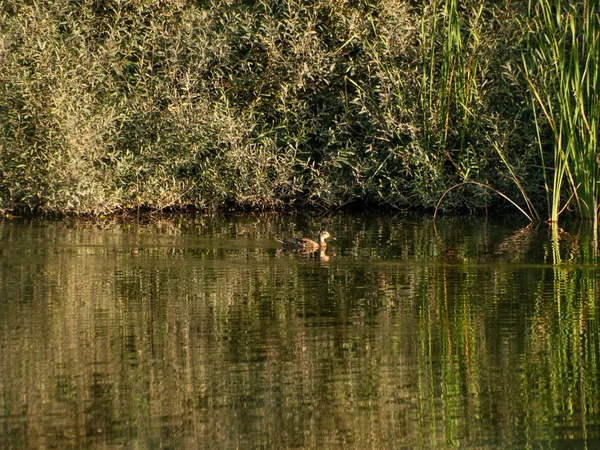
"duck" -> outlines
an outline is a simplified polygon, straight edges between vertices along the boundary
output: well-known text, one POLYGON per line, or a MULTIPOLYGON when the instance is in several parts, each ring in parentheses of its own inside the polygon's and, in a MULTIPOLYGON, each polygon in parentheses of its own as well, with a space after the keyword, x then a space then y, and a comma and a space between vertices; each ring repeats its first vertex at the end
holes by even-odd
POLYGON ((305 251, 312 250, 324 250, 327 244, 326 241, 328 239, 336 240, 328 231, 320 231, 316 241, 306 237, 300 238, 289 238, 279 242, 283 244, 287 248, 292 248, 305 251))

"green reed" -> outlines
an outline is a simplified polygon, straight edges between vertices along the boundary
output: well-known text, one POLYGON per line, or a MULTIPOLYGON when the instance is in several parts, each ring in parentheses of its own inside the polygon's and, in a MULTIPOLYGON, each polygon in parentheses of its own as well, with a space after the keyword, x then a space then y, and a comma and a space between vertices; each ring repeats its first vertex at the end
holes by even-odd
POLYGON ((596 2, 562 2, 558 0, 542 0, 538 2, 530 2, 530 37, 524 60, 525 73, 530 86, 534 108, 541 111, 536 117, 540 149, 544 153, 544 128, 548 125, 551 131, 554 154, 554 168, 544 164, 545 177, 550 179, 549 171, 553 169, 552 188, 548 187, 549 197, 550 221, 557 222, 564 205, 565 196, 575 199, 577 214, 593 221, 594 229, 598 230, 599 162, 597 155, 600 114, 600 97, 598 93, 600 77, 598 67, 600 63, 600 8, 596 2))
MULTIPOLYGON (((483 4, 470 10, 459 11, 459 3, 455 0, 440 1, 435 0, 425 7, 421 23, 422 79, 422 97, 424 141, 429 148, 434 142, 443 147, 458 146, 461 153, 467 150, 467 140, 471 125, 476 116, 475 110, 479 97, 477 81, 477 72, 479 60, 478 47, 479 40, 477 23, 483 9, 483 4), (455 131, 458 142, 451 142, 450 136, 455 131)), ((452 162, 466 180, 469 176, 469 167, 462 167, 450 157, 452 162)))
MULTIPOLYGON (((471 192, 471 196, 485 196, 492 192, 513 205, 532 221, 538 214, 524 183, 523 169, 509 156, 510 150, 508 143, 518 127, 515 122, 507 121, 500 124, 498 117, 509 113, 512 106, 505 103, 503 99, 513 97, 514 92, 503 67, 498 63, 506 58, 494 30, 510 33, 511 24, 502 8, 477 1, 461 2, 454 0, 424 1, 420 33, 421 69, 422 146, 425 152, 443 154, 447 167, 449 162, 454 169, 453 184, 439 195, 436 210, 452 190, 471 192), (503 180, 491 179, 486 172, 484 160, 494 163, 504 173, 503 180), (525 205, 519 205, 515 199, 518 195, 522 197, 525 205)), ((520 134, 527 134, 521 129, 520 134)))

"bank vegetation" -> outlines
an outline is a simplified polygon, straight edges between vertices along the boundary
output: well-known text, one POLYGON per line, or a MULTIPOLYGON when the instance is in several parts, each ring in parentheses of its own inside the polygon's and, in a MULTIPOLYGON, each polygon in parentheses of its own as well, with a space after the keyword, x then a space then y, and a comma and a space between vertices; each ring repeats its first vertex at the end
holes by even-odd
POLYGON ((0 208, 4 211, 43 213, 104 214, 123 210, 233 207, 260 209, 285 208, 342 208, 360 205, 449 210, 520 209, 531 218, 556 219, 565 207, 584 217, 598 217, 598 63, 600 59, 600 7, 594 2, 444 0, 419 1, 261 0, 235 1, 25 1, 0 4, 0 208))

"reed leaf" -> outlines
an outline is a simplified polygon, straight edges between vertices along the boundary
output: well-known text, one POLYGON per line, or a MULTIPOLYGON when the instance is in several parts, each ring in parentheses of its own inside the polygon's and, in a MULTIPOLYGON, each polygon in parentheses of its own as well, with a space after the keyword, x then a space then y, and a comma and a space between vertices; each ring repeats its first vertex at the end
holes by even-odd
MULTIPOLYGON (((599 7, 596 2, 563 2, 559 0, 542 0, 529 3, 530 16, 529 20, 530 38, 523 58, 525 75, 529 84, 533 106, 543 112, 535 116, 540 149, 543 153, 543 140, 545 124, 550 128, 553 138, 554 159, 552 191, 550 195, 550 222, 557 222, 563 207, 564 198, 569 196, 569 192, 563 192, 566 185, 576 201, 578 215, 591 220, 597 233, 598 225, 598 184, 600 180, 598 150, 598 125, 600 114, 600 98, 597 90, 599 74, 597 67, 600 62, 600 30, 599 7)), ((545 173, 550 169, 544 165, 545 173)))

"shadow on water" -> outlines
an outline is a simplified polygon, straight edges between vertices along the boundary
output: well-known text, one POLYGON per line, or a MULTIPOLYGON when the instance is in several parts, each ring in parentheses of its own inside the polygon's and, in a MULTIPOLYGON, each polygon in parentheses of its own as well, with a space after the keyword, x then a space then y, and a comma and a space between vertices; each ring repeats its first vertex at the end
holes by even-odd
POLYGON ((0 222, 0 448, 90 447, 247 448, 265 447, 372 448, 596 448, 600 442, 600 387, 597 264, 590 233, 535 227, 509 220, 455 219, 437 220, 402 215, 301 217, 269 214, 222 217, 171 216, 143 222, 122 219, 0 222), (319 252, 285 251, 276 240, 285 237, 314 236, 325 228, 338 239, 319 252))

